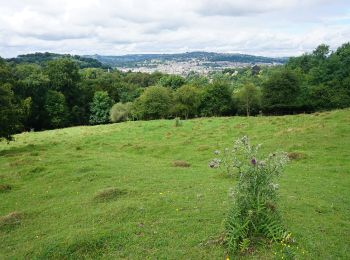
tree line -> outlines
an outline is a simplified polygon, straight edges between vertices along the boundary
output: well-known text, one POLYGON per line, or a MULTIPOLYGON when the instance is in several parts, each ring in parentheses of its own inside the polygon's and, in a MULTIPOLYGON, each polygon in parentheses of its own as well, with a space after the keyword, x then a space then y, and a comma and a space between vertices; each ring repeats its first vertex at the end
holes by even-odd
POLYGON ((71 57, 61 57, 42 63, 19 63, 0 59, 0 138, 11 139, 12 134, 22 131, 51 129, 77 125, 100 124, 130 120, 145 120, 180 117, 184 119, 205 116, 217 116, 271 114, 277 115, 299 113, 350 107, 350 43, 345 43, 335 51, 331 51, 327 45, 320 45, 313 52, 291 58, 284 66, 255 66, 251 68, 227 69, 204 76, 192 72, 185 77, 157 72, 152 73, 124 72, 102 68, 83 68, 71 57))

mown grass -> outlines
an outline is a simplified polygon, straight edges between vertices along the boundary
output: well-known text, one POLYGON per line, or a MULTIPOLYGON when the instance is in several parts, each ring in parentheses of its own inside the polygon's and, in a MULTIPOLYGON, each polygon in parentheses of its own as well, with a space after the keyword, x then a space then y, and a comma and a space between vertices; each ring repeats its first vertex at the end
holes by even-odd
MULTIPOLYGON (((291 230, 305 254, 300 253, 298 258, 311 259, 349 259, 350 248, 350 109, 316 114, 275 117, 252 117, 206 118, 183 121, 182 127, 175 127, 172 120, 143 121, 99 126, 81 127, 17 135, 15 143, 0 143, 0 187, 0 216, 3 222, 0 232, 0 259, 95 258, 162 259, 221 259, 225 257, 225 248, 220 244, 224 219, 231 203, 227 192, 234 182, 219 172, 208 167, 208 161, 214 157, 212 151, 228 146, 236 138, 248 134, 253 143, 262 143, 264 152, 280 149, 289 152, 292 160, 280 182, 280 204, 286 226, 291 230)), ((274 257, 274 248, 262 247, 242 258, 270 259, 274 257)))

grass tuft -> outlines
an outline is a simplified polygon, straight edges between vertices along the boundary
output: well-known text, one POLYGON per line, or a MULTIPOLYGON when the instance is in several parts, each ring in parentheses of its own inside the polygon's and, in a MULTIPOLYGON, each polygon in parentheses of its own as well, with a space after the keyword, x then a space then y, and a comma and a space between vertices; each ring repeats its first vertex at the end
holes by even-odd
POLYGON ((173 164, 172 162, 173 167, 181 167, 186 168, 191 166, 191 164, 185 161, 181 160, 175 160, 177 161, 173 161, 173 164))
POLYGON ((0 184, 0 193, 10 191, 12 188, 12 186, 7 184, 0 184))
POLYGON ((304 153, 298 152, 291 152, 289 153, 288 154, 288 158, 291 160, 300 160, 306 158, 306 155, 304 153))
POLYGON ((7 215, 0 217, 0 230, 9 230, 17 226, 21 223, 21 219, 23 218, 23 214, 18 212, 12 212, 7 215))
POLYGON ((128 192, 125 190, 117 188, 107 188, 96 193, 94 197, 94 200, 100 202, 105 202, 117 199, 122 196, 126 195, 128 192))

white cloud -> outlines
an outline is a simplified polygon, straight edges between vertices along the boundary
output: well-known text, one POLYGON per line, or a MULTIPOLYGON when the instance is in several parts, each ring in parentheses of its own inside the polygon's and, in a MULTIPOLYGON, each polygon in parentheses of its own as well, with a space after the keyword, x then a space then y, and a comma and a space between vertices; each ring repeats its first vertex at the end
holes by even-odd
POLYGON ((8 1, 0 0, 0 56, 9 57, 24 53, 40 51, 81 54, 110 54, 176 52, 199 50, 246 53, 273 56, 295 55, 312 49, 321 43, 328 43, 334 48, 350 39, 350 2, 343 0, 265 0, 216 0, 117 0, 30 0, 8 1))

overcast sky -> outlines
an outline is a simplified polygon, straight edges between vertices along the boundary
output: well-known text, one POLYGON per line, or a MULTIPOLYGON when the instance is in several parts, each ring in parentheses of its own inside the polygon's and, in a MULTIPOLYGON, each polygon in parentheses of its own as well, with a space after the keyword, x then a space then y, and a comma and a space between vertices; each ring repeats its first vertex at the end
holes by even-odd
POLYGON ((173 53, 199 50, 221 52, 235 52, 271 56, 282 56, 297 55, 311 50, 321 43, 325 43, 334 48, 350 40, 350 0, 183 0, 24 0, 0 0, 0 57, 13 57, 19 54, 48 51, 60 53, 83 54, 106 54, 115 55, 135 53, 173 53))

